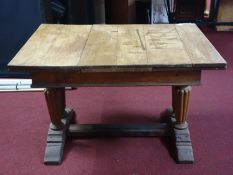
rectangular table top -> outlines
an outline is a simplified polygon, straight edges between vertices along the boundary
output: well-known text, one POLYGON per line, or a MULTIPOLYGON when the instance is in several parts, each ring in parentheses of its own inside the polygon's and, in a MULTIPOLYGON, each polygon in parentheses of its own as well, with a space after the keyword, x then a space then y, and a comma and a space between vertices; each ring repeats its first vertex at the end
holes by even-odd
POLYGON ((30 38, 8 65, 11 71, 28 71, 32 72, 39 71, 65 71, 74 70, 99 71, 103 70, 114 71, 120 70, 129 71, 136 70, 151 71, 159 69, 192 69, 196 70, 209 69, 224 69, 227 63, 195 24, 167 24, 145 25, 71 25, 49 24, 42 24, 30 38))

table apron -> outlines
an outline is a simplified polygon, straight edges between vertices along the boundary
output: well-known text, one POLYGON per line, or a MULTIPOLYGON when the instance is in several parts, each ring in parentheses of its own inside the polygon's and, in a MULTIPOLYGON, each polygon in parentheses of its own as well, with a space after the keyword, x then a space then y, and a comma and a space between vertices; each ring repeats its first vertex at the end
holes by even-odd
POLYGON ((90 86, 149 86, 172 85, 200 85, 201 79, 201 70, 183 70, 177 71, 165 71, 143 72, 90 72, 86 73, 74 72, 51 72, 47 71, 39 72, 32 72, 32 87, 65 87, 69 86, 74 87, 85 86, 89 87, 90 86))

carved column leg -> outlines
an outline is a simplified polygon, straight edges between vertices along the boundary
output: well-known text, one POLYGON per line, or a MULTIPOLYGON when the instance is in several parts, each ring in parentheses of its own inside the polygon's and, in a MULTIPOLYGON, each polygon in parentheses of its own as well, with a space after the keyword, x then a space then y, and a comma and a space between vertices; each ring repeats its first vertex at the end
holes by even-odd
POLYGON ((173 117, 172 121, 173 127, 174 138, 176 149, 176 154, 178 163, 193 163, 194 160, 192 146, 187 121, 186 123, 187 118, 188 108, 190 95, 191 93, 191 87, 189 86, 173 86, 172 89, 172 104, 175 116, 175 120, 173 117))
POLYGON ((172 95, 173 97, 172 104, 176 119, 176 123, 179 124, 185 124, 187 119, 187 114, 188 110, 189 100, 191 92, 191 86, 173 86, 172 89, 172 95))
POLYGON ((51 123, 49 129, 47 139, 47 144, 45 152, 44 163, 47 164, 60 164, 62 159, 63 151, 66 137, 66 133, 70 124, 73 115, 73 111, 71 109, 65 108, 65 89, 63 88, 49 88, 45 90, 45 96, 49 113, 51 121, 51 123))
POLYGON ((45 96, 49 113, 51 121, 51 123, 50 128, 54 130, 59 130, 63 128, 64 127, 61 121, 61 116, 62 118, 65 108, 65 92, 64 88, 51 88, 45 90, 45 96))

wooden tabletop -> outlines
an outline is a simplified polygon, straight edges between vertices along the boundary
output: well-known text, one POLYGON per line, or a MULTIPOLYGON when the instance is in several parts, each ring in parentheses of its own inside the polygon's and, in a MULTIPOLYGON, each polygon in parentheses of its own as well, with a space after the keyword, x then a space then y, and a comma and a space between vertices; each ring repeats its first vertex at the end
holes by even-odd
POLYGON ((160 69, 196 69, 200 70, 205 69, 224 69, 227 63, 195 24, 167 24, 145 25, 70 25, 42 24, 31 37, 8 65, 11 71, 46 71, 51 70, 56 71, 61 70, 104 71, 115 71, 122 70, 126 71, 133 70, 137 70, 150 71, 160 69))

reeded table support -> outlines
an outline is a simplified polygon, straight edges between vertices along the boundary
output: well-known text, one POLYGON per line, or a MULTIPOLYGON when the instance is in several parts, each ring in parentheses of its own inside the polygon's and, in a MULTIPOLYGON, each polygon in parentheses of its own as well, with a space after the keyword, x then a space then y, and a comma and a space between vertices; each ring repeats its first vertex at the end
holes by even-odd
POLYGON ((176 159, 178 163, 193 163, 194 161, 193 151, 191 141, 189 130, 188 128, 187 117, 188 110, 189 100, 191 92, 191 87, 189 86, 173 86, 172 89, 172 104, 174 112, 173 117, 171 117, 172 129, 173 139, 175 147, 176 155, 176 159))
POLYGON ((45 95, 46 100, 49 113, 51 121, 51 123, 50 128, 54 130, 59 130, 63 128, 64 127, 62 121, 61 123, 61 118, 63 115, 65 108, 65 89, 63 88, 47 88, 44 93, 45 95))
POLYGON ((150 137, 167 136, 172 137, 174 142, 176 153, 176 159, 178 163, 193 163, 194 160, 190 136, 187 121, 186 123, 187 117, 188 107, 191 90, 191 86, 172 86, 172 102, 173 110, 170 114, 171 118, 171 123, 166 123, 146 124, 129 124, 125 125, 103 124, 76 124, 70 125, 70 122, 74 113, 71 109, 65 108, 65 92, 64 88, 50 88, 46 89, 45 94, 46 99, 51 121, 50 127, 48 132, 47 143, 45 154, 44 163, 48 165, 60 164, 62 161, 62 156, 65 143, 66 135, 68 135, 71 137, 81 138, 86 137, 150 137))

